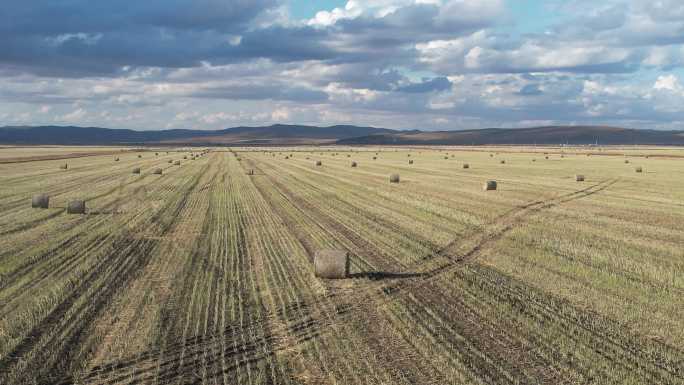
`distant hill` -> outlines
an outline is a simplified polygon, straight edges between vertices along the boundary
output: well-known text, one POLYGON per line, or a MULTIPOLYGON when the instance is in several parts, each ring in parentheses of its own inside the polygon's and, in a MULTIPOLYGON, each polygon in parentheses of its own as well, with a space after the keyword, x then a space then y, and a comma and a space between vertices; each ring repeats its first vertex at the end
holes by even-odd
POLYGON ((450 131, 403 131, 380 128, 343 125, 325 127, 279 124, 260 127, 236 127, 219 130, 171 130, 141 131, 92 127, 54 126, 12 126, 0 127, 0 144, 27 145, 218 145, 293 145, 316 144, 367 145, 448 145, 563 144, 579 145, 584 144, 618 145, 625 144, 684 145, 684 131, 668 131, 642 130, 603 126, 553 126, 513 129, 494 128, 474 130, 450 131))
POLYGON ((0 127, 0 143, 20 145, 94 145, 157 144, 241 144, 245 145, 266 144, 300 144, 333 143, 339 140, 355 137, 363 137, 371 135, 396 133, 397 131, 379 128, 342 125, 323 127, 296 125, 273 125, 261 127, 237 127, 220 130, 169 130, 139 131, 123 129, 114 129, 94 127, 54 126, 12 126, 0 127))
POLYGON ((684 145, 684 131, 666 131, 631 129, 603 126, 547 126, 530 128, 510 129, 501 129, 495 128, 472 130, 453 131, 419 132, 399 132, 383 134, 377 134, 340 140, 337 144, 356 145, 465 145, 546 144, 560 144, 583 145, 593 144, 610 145, 640 144, 655 145, 684 145))

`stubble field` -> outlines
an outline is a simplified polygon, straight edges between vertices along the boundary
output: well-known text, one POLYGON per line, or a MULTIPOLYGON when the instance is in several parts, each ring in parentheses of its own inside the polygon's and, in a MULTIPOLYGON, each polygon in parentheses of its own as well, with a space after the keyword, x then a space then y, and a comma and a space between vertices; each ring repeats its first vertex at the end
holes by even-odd
POLYGON ((556 148, 241 148, 132 150, 98 148, 0 149, 0 384, 684 384, 684 150, 669 148, 560 149, 556 148), (314 275, 312 256, 323 248, 345 249, 351 253, 351 277, 343 280, 323 280, 314 275), (69 215, 64 208, 71 199, 86 199, 86 215, 69 215), (31 208, 31 197, 38 192, 50 194, 49 209, 31 208), (482 191, 484 181, 497 180, 498 191, 482 191), (401 182, 389 184, 391 173, 399 173, 401 182), (151 173, 160 166, 162 175, 151 173))

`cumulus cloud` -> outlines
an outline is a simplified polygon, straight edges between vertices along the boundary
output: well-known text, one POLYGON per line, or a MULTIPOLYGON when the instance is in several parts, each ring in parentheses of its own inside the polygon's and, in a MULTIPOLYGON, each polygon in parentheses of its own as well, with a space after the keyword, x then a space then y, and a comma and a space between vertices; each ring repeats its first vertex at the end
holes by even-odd
POLYGON ((288 16, 286 0, 166 0, 99 2, 96 7, 89 1, 6 0, 0 15, 0 116, 6 122, 120 125, 135 128, 221 128, 226 125, 267 124, 282 121, 316 124, 354 123, 403 128, 470 128, 548 123, 596 123, 659 128, 684 128, 684 91, 680 82, 684 60, 684 4, 676 0, 628 0, 549 2, 544 8, 549 17, 543 20, 517 19, 510 3, 503 0, 351 0, 336 9, 322 9, 308 19, 296 20, 288 16))

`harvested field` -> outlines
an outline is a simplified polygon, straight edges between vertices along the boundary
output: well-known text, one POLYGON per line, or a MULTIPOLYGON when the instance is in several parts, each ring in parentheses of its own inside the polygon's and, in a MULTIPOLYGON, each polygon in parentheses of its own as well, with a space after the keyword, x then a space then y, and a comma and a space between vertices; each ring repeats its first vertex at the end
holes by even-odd
POLYGON ((120 162, 113 162, 112 149, 36 148, 0 148, 0 159, 26 159, 20 163, 0 164, 0 384, 645 384, 684 384, 684 150, 633 146, 592 151, 548 148, 499 147, 397 148, 216 148, 179 168, 171 164, 182 155, 176 149, 154 156, 155 149, 116 149, 120 162), (317 253, 330 248, 349 252, 348 279, 317 278, 314 262, 317 253), (86 215, 66 215, 67 204, 75 199, 87 202, 86 215), (31 208, 33 195, 50 196, 46 209, 31 208), (60 170, 62 154, 89 153, 68 159, 69 171, 60 170), (623 162, 626 154, 643 168, 642 174, 623 162), (499 181, 496 192, 482 190, 487 180, 499 181), (505 168, 489 155, 505 153, 505 168), (401 183, 387 183, 391 174, 401 174, 401 183), (547 152, 549 161, 531 162, 547 152), (350 155, 362 166, 350 168, 350 155), (163 178, 151 173, 163 165, 163 178), (444 163, 445 152, 456 161, 444 163), (146 172, 131 176, 136 167, 146 172))

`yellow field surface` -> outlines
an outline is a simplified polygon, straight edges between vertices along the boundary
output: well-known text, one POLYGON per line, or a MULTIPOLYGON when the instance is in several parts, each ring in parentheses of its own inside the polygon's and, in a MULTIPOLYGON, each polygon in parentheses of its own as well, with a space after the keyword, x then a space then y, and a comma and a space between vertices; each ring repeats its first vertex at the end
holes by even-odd
POLYGON ((0 148, 0 384, 684 384, 684 149, 629 146, 598 148, 525 147, 389 148, 315 147, 179 149, 66 148, 0 148), (351 277, 340 280, 317 279, 312 263, 315 252, 329 247, 351 252, 351 277), (73 199, 86 200, 86 215, 67 215, 65 206, 73 199), (33 193, 49 194, 49 209, 30 208, 33 193), (45 160, 41 156, 88 153, 88 155, 45 160), (497 180, 497 191, 483 191, 486 180, 497 180), (400 174, 400 183, 388 183, 392 173, 400 174))

